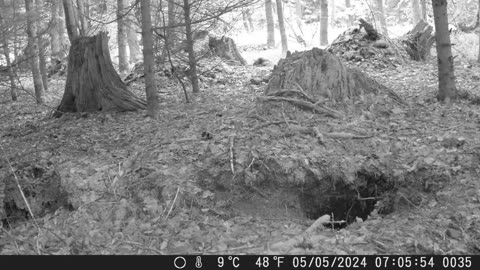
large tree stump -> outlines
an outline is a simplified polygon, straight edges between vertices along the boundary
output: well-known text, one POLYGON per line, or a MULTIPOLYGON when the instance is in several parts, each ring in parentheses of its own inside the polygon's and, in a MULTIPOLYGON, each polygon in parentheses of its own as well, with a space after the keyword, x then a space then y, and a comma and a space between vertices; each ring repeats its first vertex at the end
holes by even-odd
POLYGON ((399 39, 402 44, 412 60, 419 61, 425 61, 430 54, 431 48, 436 38, 432 34, 433 30, 432 26, 422 20, 417 23, 417 24, 412 30, 399 39))
POLYGON ((146 103, 129 91, 127 87, 114 69, 110 56, 108 48, 108 37, 106 32, 102 32, 92 37, 81 37, 73 41, 68 56, 68 71, 64 95, 61 102, 53 116, 58 118, 65 112, 83 112, 116 110, 121 111, 131 111, 145 108, 146 103))
POLYGON ((290 54, 286 58, 279 61, 278 65, 275 66, 270 80, 264 92, 268 95, 275 95, 275 93, 290 89, 298 91, 299 89, 316 102, 327 98, 333 101, 338 102, 342 101, 347 98, 353 98, 363 93, 373 93, 377 94, 383 92, 387 94, 396 101, 403 103, 399 96, 385 86, 381 85, 361 71, 357 69, 348 68, 341 62, 339 58, 328 52, 315 47, 312 50, 290 54))
POLYGON ((223 37, 219 38, 212 36, 210 36, 209 41, 209 46, 213 53, 221 58, 226 60, 231 61, 237 62, 243 65, 246 65, 246 61, 239 52, 235 43, 231 38, 227 37, 223 37))

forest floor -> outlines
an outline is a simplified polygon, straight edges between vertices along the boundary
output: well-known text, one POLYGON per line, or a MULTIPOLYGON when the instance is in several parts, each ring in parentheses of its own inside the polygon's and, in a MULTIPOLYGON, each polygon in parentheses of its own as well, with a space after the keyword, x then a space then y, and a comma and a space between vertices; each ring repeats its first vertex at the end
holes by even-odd
MULTIPOLYGON (((49 107, 36 105, 32 98, 24 94, 18 102, 2 103, 0 129, 1 160, 0 177, 12 177, 12 170, 18 172, 33 167, 56 171, 64 184, 74 182, 75 193, 70 192, 71 208, 63 207, 37 218, 4 223, 0 233, 0 254, 318 254, 480 254, 480 111, 479 107, 480 69, 476 65, 462 64, 456 66, 457 83, 462 94, 458 102, 448 105, 438 103, 434 97, 437 90, 436 61, 432 59, 425 63, 407 62, 401 66, 379 70, 362 66, 365 72, 400 95, 409 105, 402 106, 387 102, 383 97, 363 97, 355 102, 353 109, 344 111, 345 119, 334 119, 298 109, 288 104, 258 102, 266 84, 254 85, 249 79, 272 69, 223 65, 213 78, 202 80, 202 93, 191 97, 192 103, 186 104, 177 83, 162 76, 158 84, 161 97, 161 118, 157 121, 144 117, 144 112, 66 114, 58 119, 49 118, 49 114, 63 94, 63 80, 52 81, 49 107), (365 220, 359 219, 345 228, 335 229, 315 225, 295 204, 295 194, 275 189, 275 179, 266 178, 256 183, 252 164, 272 158, 278 160, 282 171, 296 173, 296 161, 303 161, 307 164, 318 162, 325 151, 346 163, 342 170, 357 171, 359 163, 372 159, 390 169, 397 182, 404 176, 405 185, 400 185, 392 212, 384 215, 378 214, 378 205, 365 220), (295 127, 320 126, 323 131, 370 134, 366 139, 326 139, 323 146, 311 135, 295 132, 295 127), (416 171, 415 177, 406 177, 416 171)), ((143 87, 141 83, 131 87, 136 94, 143 95, 143 87)))

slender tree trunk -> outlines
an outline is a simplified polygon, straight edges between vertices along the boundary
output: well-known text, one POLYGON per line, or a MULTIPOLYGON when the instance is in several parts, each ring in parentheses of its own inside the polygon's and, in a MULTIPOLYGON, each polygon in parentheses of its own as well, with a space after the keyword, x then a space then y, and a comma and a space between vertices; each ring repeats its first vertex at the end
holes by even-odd
POLYGON ((140 59, 140 49, 138 44, 137 31, 136 33, 137 28, 137 24, 135 22, 135 18, 133 12, 131 10, 127 16, 128 20, 127 31, 127 38, 129 50, 129 61, 132 65, 133 64, 137 63, 140 59))
MULTIPOLYGON (((480 25, 480 0, 478 2, 477 20, 477 25, 480 25)), ((480 31, 478 31, 479 41, 479 48, 477 62, 480 63, 480 31)))
POLYGON ((51 63, 54 63, 54 58, 58 58, 58 54, 59 54, 61 49, 60 45, 59 24, 59 20, 58 16, 60 3, 57 1, 52 1, 51 8, 51 15, 52 27, 50 31, 51 47, 51 63))
POLYGON ((287 55, 288 49, 288 43, 287 38, 283 13, 282 0, 276 0, 277 13, 279 25, 280 34, 281 38, 282 52, 282 57, 284 57, 287 55))
POLYGON ((267 25, 267 47, 275 47, 275 30, 274 26, 273 13, 272 0, 265 0, 266 19, 267 25))
POLYGON ((189 0, 183 0, 183 6, 185 23, 186 37, 186 44, 188 52, 189 66, 190 68, 189 75, 192 86, 192 93, 199 93, 199 85, 197 73, 197 68, 195 56, 193 47, 194 43, 191 26, 190 7, 189 0))
MULTIPOLYGON (((350 9, 351 7, 351 1, 349 0, 345 0, 345 5, 346 9, 350 9)), ((353 17, 349 12, 348 17, 348 25, 351 25, 353 21, 353 17)))
POLYGON ((455 81, 453 59, 451 49, 451 42, 448 27, 447 0, 432 0, 432 4, 434 15, 434 24, 435 22, 437 57, 438 65, 439 90, 437 97, 439 100, 447 103, 456 99, 457 91, 455 81))
MULTIPOLYGON (((9 38, 6 32, 7 31, 2 31, 1 34, 3 51, 8 70, 8 75, 10 83, 10 91, 11 97, 13 101, 17 101, 18 94, 16 89, 14 73, 11 64, 10 51, 8 42, 9 38)), ((5 19, 2 10, 0 10, 0 26, 6 25, 5 24, 5 19)), ((0 6, 3 7, 5 6, 4 0, 0 0, 0 6)))
POLYGON ((378 21, 379 19, 380 26, 382 30, 382 34, 387 37, 388 37, 388 30, 387 28, 385 14, 384 9, 383 0, 376 0, 376 10, 378 21))
POLYGON ((335 26, 335 0, 330 0, 330 5, 329 3, 330 9, 330 13, 329 17, 330 21, 330 24, 332 27, 335 26))
POLYGON ((168 0, 168 7, 167 5, 168 12, 168 27, 166 31, 167 31, 167 39, 171 48, 175 43, 176 37, 175 28, 174 26, 176 22, 176 15, 175 10, 176 12, 176 6, 174 2, 174 0, 168 0))
POLYGON ((426 0, 420 0, 421 9, 421 13, 422 14, 421 16, 423 21, 427 22, 427 7, 426 0))
POLYGON ((125 20, 125 9, 127 4, 127 0, 117 0, 117 35, 118 50, 118 55, 119 73, 125 73, 128 69, 128 51, 127 30, 125 20))
POLYGON ((295 20, 297 25, 300 30, 302 30, 303 24, 302 26, 303 9, 301 4, 301 0, 295 0, 295 20))
POLYGON ((64 11, 66 28, 68 35, 70 41, 72 41, 80 36, 79 30, 78 23, 73 5, 72 0, 63 0, 64 11))
POLYGON ((154 74, 155 66, 153 54, 153 33, 151 19, 151 7, 150 0, 141 0, 140 3, 141 7, 142 27, 143 56, 144 60, 144 72, 146 88, 147 104, 147 116, 157 119, 159 111, 159 101, 156 86, 154 74))
POLYGON ((246 15, 249 26, 251 31, 254 31, 255 29, 252 17, 252 11, 249 7, 246 11, 246 15))
POLYGON ((328 0, 321 0, 320 3, 320 46, 324 46, 328 44, 328 0))
POLYGON ((246 31, 247 32, 251 32, 250 28, 249 27, 248 20, 246 12, 245 8, 244 10, 243 8, 241 12, 242 14, 242 19, 244 27, 246 31))
POLYGON ((33 0, 25 0, 25 8, 27 15, 27 26, 28 44, 29 42, 28 49, 29 55, 34 85, 35 93, 37 104, 44 104, 44 91, 40 69, 39 56, 39 47, 36 30, 36 23, 33 22, 31 18, 32 17, 30 13, 35 7, 33 4, 33 0))
POLYGON ((419 0, 411 0, 412 6, 413 15, 412 20, 412 24, 415 25, 421 20, 421 13, 420 4, 419 0))
POLYGON ((64 5, 61 3, 59 3, 58 12, 58 32, 60 41, 59 43, 60 45, 60 49, 63 55, 64 50, 66 49, 68 45, 65 39, 69 37, 66 34, 66 22, 65 18, 64 5))
POLYGON ((40 36, 41 37, 37 37, 37 41, 39 46, 39 62, 40 70, 43 86, 45 92, 48 92, 48 79, 47 62, 46 58, 47 52, 47 43, 45 39, 40 36))
POLYGON ((88 0, 77 0, 78 19, 80 22, 80 35, 83 36, 87 35, 87 34, 89 30, 88 15, 89 13, 88 0))

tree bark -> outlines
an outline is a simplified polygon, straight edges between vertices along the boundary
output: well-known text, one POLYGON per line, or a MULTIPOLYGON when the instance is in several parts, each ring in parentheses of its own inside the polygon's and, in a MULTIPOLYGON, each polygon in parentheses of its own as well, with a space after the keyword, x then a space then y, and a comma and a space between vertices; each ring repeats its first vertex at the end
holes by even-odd
POLYGON ((282 57, 284 57, 287 55, 288 49, 288 44, 286 32, 285 27, 284 17, 283 13, 282 0, 276 0, 277 13, 279 25, 280 34, 281 38, 282 52, 282 57))
POLYGON ((423 21, 427 22, 427 7, 426 0, 420 0, 421 10, 421 15, 422 13, 421 17, 423 21))
POLYGON ((324 46, 328 45, 328 0, 320 0, 320 46, 324 46))
POLYGON ((438 63, 439 90, 437 97, 440 101, 448 103, 456 99, 457 93, 455 82, 453 59, 451 49, 451 42, 448 27, 447 0, 432 0, 436 33, 435 38, 436 36, 437 59, 438 63))
POLYGON ((333 28, 335 25, 335 0, 330 0, 329 6, 330 6, 330 14, 329 16, 330 24, 333 28))
POLYGON ((65 17, 64 6, 60 1, 58 9, 58 30, 60 42, 59 41, 61 51, 64 52, 68 45, 66 41, 67 36, 66 35, 66 22, 65 17))
MULTIPOLYGON (((345 0, 345 6, 347 10, 351 8, 351 1, 349 0, 345 0)), ((349 12, 348 17, 348 25, 351 25, 353 21, 353 17, 349 12)))
POLYGON ((127 53, 128 53, 127 30, 125 20, 126 18, 125 13, 125 9, 127 4, 126 0, 117 0, 117 32, 118 54, 118 58, 119 72, 124 73, 128 71, 128 57, 127 53))
MULTIPOLYGON (((480 0, 478 2, 477 20, 477 25, 480 25, 480 0)), ((478 32, 479 40, 479 48, 477 62, 480 63, 480 31, 478 32)))
POLYGON ((411 0, 412 6, 412 14, 413 12, 412 20, 412 24, 415 25, 421 20, 421 9, 419 0, 411 0))
MULTIPOLYGON (((10 82, 10 93, 12 100, 13 101, 17 101, 18 95, 16 87, 14 73, 12 67, 10 55, 10 51, 8 42, 9 38, 6 31, 2 31, 2 46, 5 59, 7 66, 8 77, 10 82)), ((2 11, 1 9, 0 12, 0 26, 4 26, 5 24, 5 16, 2 11)), ((0 6, 3 7, 5 6, 4 0, 0 0, 0 6)))
POLYGON ((376 7, 377 17, 380 23, 381 31, 382 29, 382 34, 387 37, 388 37, 388 32, 385 15, 384 9, 383 0, 376 0, 376 7))
POLYGON ((273 13, 272 0, 265 0, 266 19, 267 25, 267 47, 271 47, 269 48, 275 47, 275 30, 274 26, 273 13))
POLYGON ((65 112, 83 112, 106 111, 116 110, 121 111, 131 111, 145 108, 145 102, 131 93, 116 72, 111 61, 110 54, 108 48, 108 37, 106 32, 102 32, 92 37, 80 37, 73 40, 70 48, 68 60, 68 71, 64 95, 61 102, 53 116, 58 118, 65 112))
POLYGON ((194 43, 192 31, 191 26, 190 7, 189 0, 183 0, 183 6, 185 23, 186 37, 186 43, 188 54, 188 60, 190 69, 189 74, 190 79, 192 86, 192 93, 199 93, 199 85, 197 73, 196 61, 193 47, 194 43))
POLYGON ((137 25, 135 22, 135 17, 133 13, 133 11, 130 11, 127 16, 128 21, 127 30, 127 39, 129 50, 129 60, 130 64, 134 64, 138 62, 140 59, 140 49, 138 44, 137 31, 137 25))
POLYGON ((45 92, 48 92, 48 77, 47 62, 46 58, 47 54, 47 42, 41 36, 37 38, 37 41, 39 45, 39 64, 40 70, 43 86, 45 92))
POLYGON ((50 31, 51 45, 51 62, 53 65, 55 57, 57 59, 61 49, 60 41, 59 28, 59 11, 60 3, 57 1, 52 1, 51 8, 51 18, 52 26, 50 31))
POLYGON ((88 17, 89 13, 88 0, 77 0, 77 9, 78 19, 80 22, 80 36, 84 36, 88 33, 89 29, 88 17))
POLYGON ((295 18, 297 25, 300 30, 302 30, 303 25, 302 24, 303 10, 301 2, 301 0, 295 0, 295 18))
POLYGON ((342 102, 348 98, 353 99, 359 95, 364 93, 385 94, 389 96, 396 101, 403 103, 403 100, 390 89, 378 83, 359 70, 354 68, 349 68, 344 65, 341 59, 326 51, 318 48, 305 51, 293 53, 278 62, 273 71, 268 84, 265 90, 265 95, 275 95, 282 91, 293 92, 300 92, 303 97, 313 103, 327 99, 336 102, 342 102), (301 87, 301 91, 297 90, 301 87))
POLYGON ((245 8, 244 10, 243 8, 241 12, 242 14, 242 19, 244 27, 246 32, 250 32, 254 30, 253 29, 251 30, 248 23, 248 20, 247 16, 245 8))
POLYGON ((33 0, 25 0, 25 8, 27 15, 27 23, 28 47, 28 53, 30 60, 31 69, 32 73, 36 100, 37 104, 44 104, 44 91, 41 73, 40 71, 39 54, 39 47, 38 38, 36 38, 37 34, 36 24, 32 20, 30 12, 35 8, 33 4, 33 0))
POLYGON ((159 111, 159 103, 154 74, 155 66, 153 52, 153 39, 152 37, 153 33, 151 19, 151 15, 150 11, 151 7, 150 0, 141 0, 140 4, 141 6, 142 28, 143 55, 144 61, 144 72, 146 88, 147 104, 147 116, 157 119, 159 111))
POLYGON ((72 0, 63 0, 64 11, 66 28, 70 42, 72 42, 72 41, 80 36, 77 18, 75 13, 76 13, 73 6, 72 0))

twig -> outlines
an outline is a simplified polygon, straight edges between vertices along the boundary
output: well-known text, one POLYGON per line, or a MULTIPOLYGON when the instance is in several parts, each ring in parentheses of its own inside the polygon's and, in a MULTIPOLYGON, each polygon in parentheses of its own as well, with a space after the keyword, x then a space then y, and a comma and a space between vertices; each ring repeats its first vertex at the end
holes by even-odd
POLYGON ((235 175, 234 164, 234 143, 235 135, 231 135, 230 138, 230 164, 231 170, 233 175, 235 175))
POLYGON ((169 210, 165 218, 165 220, 167 220, 172 210, 178 196, 180 188, 178 186, 176 194, 173 201, 172 202, 169 210))

